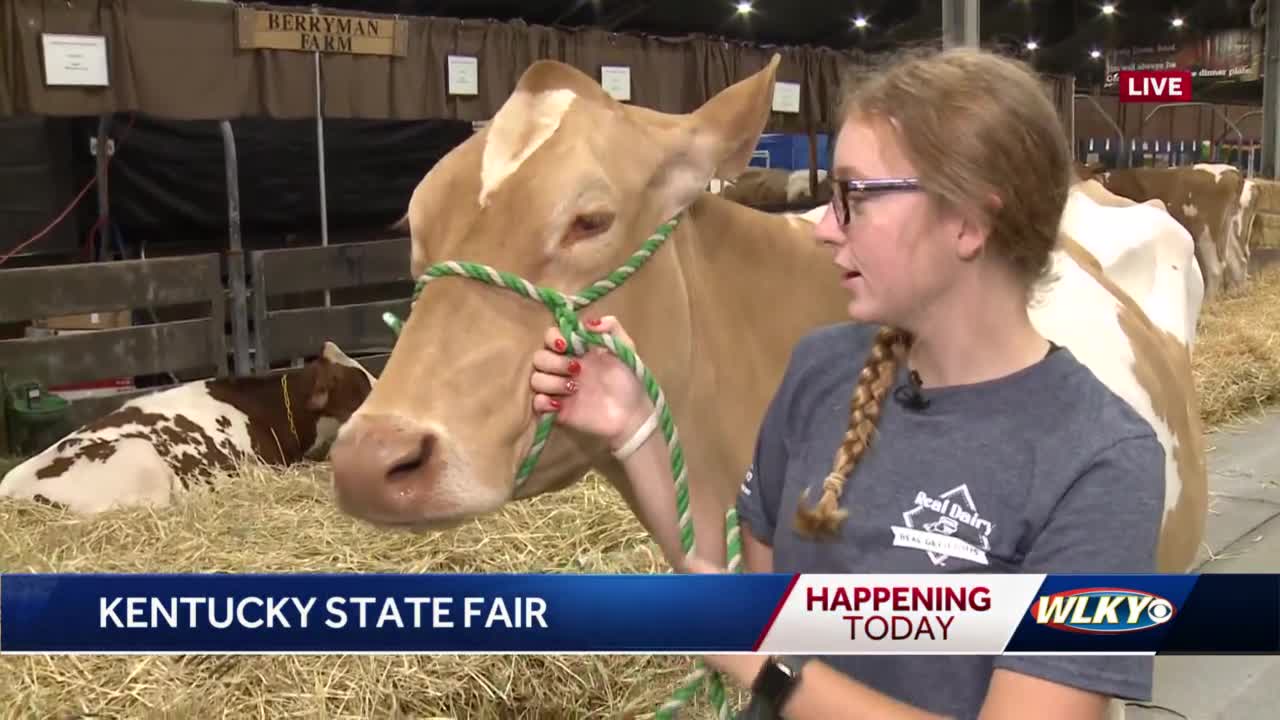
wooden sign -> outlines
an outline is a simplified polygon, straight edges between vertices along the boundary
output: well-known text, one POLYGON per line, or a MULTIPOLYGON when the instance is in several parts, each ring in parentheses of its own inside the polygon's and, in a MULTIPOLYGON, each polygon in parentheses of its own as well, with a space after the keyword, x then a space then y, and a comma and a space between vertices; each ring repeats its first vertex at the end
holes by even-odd
POLYGON ((406 21, 374 16, 356 15, 352 16, 252 9, 240 7, 237 11, 237 39, 239 48, 271 49, 329 53, 375 55, 404 57, 407 53, 408 28, 406 21))

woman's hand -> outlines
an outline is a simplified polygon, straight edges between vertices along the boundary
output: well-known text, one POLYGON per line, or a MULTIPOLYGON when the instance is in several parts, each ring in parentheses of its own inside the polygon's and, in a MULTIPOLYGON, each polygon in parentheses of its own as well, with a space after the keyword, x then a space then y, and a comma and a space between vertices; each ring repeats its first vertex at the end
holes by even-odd
MULTIPOLYGON (((547 348, 536 350, 533 359, 534 371, 529 382, 534 391, 533 408, 538 413, 559 411, 557 419, 560 424, 606 439, 612 449, 619 449, 647 418, 654 408, 642 383, 624 363, 604 348, 590 347, 582 358, 558 354, 567 347, 567 341, 556 327, 551 327, 544 338, 547 348)), ((588 329, 601 334, 609 334, 633 347, 632 341, 612 315, 598 320, 587 320, 588 329)))

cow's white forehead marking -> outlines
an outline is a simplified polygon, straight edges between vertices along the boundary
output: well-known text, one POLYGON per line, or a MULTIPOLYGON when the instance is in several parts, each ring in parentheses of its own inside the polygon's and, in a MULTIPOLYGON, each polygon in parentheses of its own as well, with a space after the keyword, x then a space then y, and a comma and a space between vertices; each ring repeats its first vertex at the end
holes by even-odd
POLYGON ((1198 163, 1193 165, 1194 169, 1208 172, 1214 175, 1216 181, 1221 179, 1222 174, 1228 171, 1238 171, 1238 168, 1229 164, 1207 163, 1198 163))
POLYGON ((566 88, 534 94, 518 90, 500 109, 489 126, 482 157, 481 188, 478 199, 480 205, 485 206, 490 195, 509 177, 517 171, 523 162, 553 135, 576 95, 566 88))

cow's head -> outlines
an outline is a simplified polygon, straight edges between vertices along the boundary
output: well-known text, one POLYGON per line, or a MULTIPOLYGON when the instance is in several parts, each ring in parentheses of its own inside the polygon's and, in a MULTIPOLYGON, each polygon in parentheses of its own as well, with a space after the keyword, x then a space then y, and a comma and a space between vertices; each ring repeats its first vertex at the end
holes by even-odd
POLYGON ((315 439, 306 453, 311 457, 320 457, 333 441, 339 429, 355 412, 369 395, 375 384, 375 377, 331 341, 326 341, 319 356, 307 364, 299 375, 300 391, 306 399, 305 404, 309 417, 313 419, 315 439))
MULTIPOLYGON (((411 269, 416 277, 432 264, 448 260, 473 261, 516 274, 539 286, 574 294, 623 264, 661 224, 692 205, 713 177, 733 178, 746 167, 770 113, 778 56, 761 71, 719 93, 695 112, 677 116, 619 103, 584 73, 559 62, 539 61, 530 66, 491 123, 441 159, 411 194, 407 217, 412 237, 411 269)), ((513 477, 531 445, 536 422, 529 385, 532 353, 541 346, 553 316, 539 303, 475 280, 443 277, 426 286, 405 323, 396 346, 368 400, 343 428, 331 451, 337 499, 345 511, 375 523, 428 529, 443 527, 496 510, 512 497, 527 497, 574 482, 604 450, 603 444, 556 427, 534 473, 517 492, 513 477)), ((688 286, 677 259, 681 237, 691 222, 686 216, 680 230, 625 284, 581 312, 582 316, 619 315, 668 395, 678 395, 692 358, 688 286)))

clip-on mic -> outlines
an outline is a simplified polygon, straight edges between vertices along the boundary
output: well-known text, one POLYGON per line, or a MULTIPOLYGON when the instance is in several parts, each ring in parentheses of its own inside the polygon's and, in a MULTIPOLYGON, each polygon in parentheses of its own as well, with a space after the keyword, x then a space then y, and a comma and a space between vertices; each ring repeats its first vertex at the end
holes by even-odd
POLYGON ((926 409, 931 402, 921 394, 922 381, 917 371, 913 370, 909 374, 909 381, 907 385, 899 385, 894 392, 894 399, 905 408, 918 412, 926 409))

